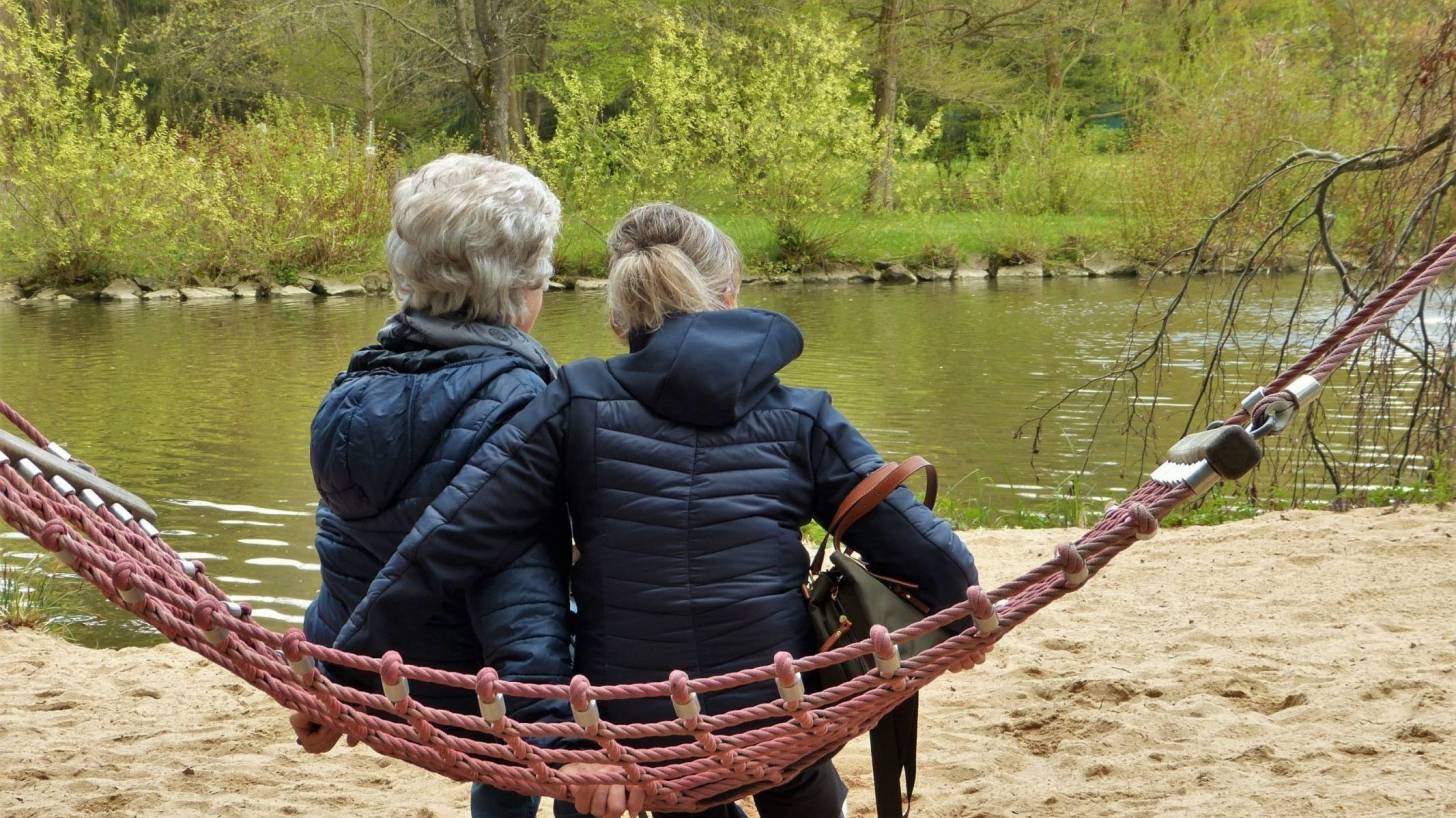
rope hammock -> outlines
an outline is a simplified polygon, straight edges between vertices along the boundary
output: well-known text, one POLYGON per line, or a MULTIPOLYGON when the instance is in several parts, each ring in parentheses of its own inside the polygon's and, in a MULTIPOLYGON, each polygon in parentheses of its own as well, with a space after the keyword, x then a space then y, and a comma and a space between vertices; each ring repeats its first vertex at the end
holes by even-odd
POLYGON ((1349 356, 1440 275, 1456 265, 1455 235, 1447 238, 1348 318, 1297 363, 1248 396, 1222 426, 1183 440, 1143 484, 1075 542, 1059 545, 1053 558, 994 590, 970 587, 965 601, 893 633, 875 625, 869 639, 810 656, 777 655, 773 664, 695 680, 678 670, 656 683, 598 686, 579 675, 567 685, 527 684, 501 678, 488 666, 474 676, 405 664, 394 650, 380 658, 350 654, 307 641, 298 628, 280 634, 251 621, 249 608, 231 601, 209 578, 201 562, 179 558, 154 525, 155 514, 145 502, 98 477, 1 400, 0 410, 30 441, 0 431, 0 513, 7 523, 44 547, 113 602, 149 623, 169 639, 232 672, 282 705, 382 753, 458 780, 481 782, 514 792, 569 800, 572 784, 627 784, 630 810, 691 811, 729 802, 787 781, 874 726, 888 712, 943 674, 979 665, 999 640, 1039 610, 1075 590, 1137 540, 1152 537, 1168 512, 1224 479, 1240 477, 1258 462, 1258 438, 1284 430, 1299 405, 1308 403, 1349 356), (671 699, 677 719, 653 723, 611 723, 600 718, 597 702, 652 697, 671 699), (780 698, 727 713, 708 715, 697 706, 701 694, 772 681, 780 698), (475 691, 481 708, 478 717, 425 707, 409 695, 411 681, 475 691), (530 723, 513 720, 503 697, 568 700, 574 722, 530 723), (874 669, 838 686, 808 694, 802 680, 812 670, 872 656, 874 669), (320 661, 379 675, 383 696, 335 684, 315 669, 320 661), (958 635, 902 661, 899 645, 966 618, 974 624, 958 635), (569 762, 606 763, 612 769, 562 774, 558 768, 569 762), (530 739, 583 738, 573 749, 537 747, 530 739), (625 743, 652 738, 651 747, 625 743))

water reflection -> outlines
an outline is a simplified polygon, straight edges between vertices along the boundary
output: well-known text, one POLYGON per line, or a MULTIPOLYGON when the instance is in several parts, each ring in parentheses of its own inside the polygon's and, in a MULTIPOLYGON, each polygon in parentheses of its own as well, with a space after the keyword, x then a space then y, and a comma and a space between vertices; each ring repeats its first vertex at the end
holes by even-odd
MULTIPOLYGON (((370 341, 393 307, 385 298, 239 303, 0 307, 0 395, 112 479, 153 501, 170 542, 190 557, 207 562, 217 582, 271 624, 296 623, 317 587, 312 518, 317 498, 308 467, 309 422, 323 392, 357 347, 370 341)), ((1176 279, 1145 283, 1119 279, 1021 279, 955 286, 762 288, 745 291, 746 303, 785 312, 803 328, 808 348, 784 375, 789 383, 828 388, 839 406, 889 457, 921 453, 937 463, 948 495, 1006 507, 1044 502, 1073 489, 1110 499, 1136 484, 1142 451, 1104 430, 1095 449, 1088 450, 1100 406, 1071 404, 1043 431, 1035 458, 1029 438, 1016 436, 1032 407, 1105 370, 1129 346, 1128 319, 1139 304, 1154 310, 1182 284, 1176 279)), ((560 360, 615 354, 621 348, 604 326, 602 298, 592 293, 564 293, 550 297, 537 332, 560 360)), ((1147 402, 1171 422, 1191 402, 1222 312, 1214 299, 1203 293, 1213 308, 1175 323, 1168 341, 1174 365, 1147 402)), ((1253 384, 1268 372, 1249 365, 1267 345, 1282 340, 1297 295, 1298 279, 1264 281, 1273 309, 1244 326, 1223 371, 1253 384)), ((112 644, 149 640, 134 624, 97 603, 101 621, 81 634, 87 641, 112 644)), ((0 532, 0 549, 21 562, 37 551, 12 532, 0 532)), ((1338 288, 1333 279, 1316 283, 1305 302, 1335 304, 1338 288)), ((1323 320, 1300 318, 1291 330, 1298 340, 1311 340, 1327 328, 1323 320)), ((1327 400, 1328 421, 1337 425, 1354 407, 1327 400)))

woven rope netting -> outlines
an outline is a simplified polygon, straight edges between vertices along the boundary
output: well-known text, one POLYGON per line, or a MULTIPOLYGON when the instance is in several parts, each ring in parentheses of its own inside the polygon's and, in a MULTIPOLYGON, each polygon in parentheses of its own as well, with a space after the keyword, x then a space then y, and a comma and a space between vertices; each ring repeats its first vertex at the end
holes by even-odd
MULTIPOLYGON (((0 514, 9 525, 41 544, 114 603, 151 624, 168 639, 220 665, 282 704, 383 753, 458 780, 478 781, 518 793, 567 798, 572 784, 626 783, 631 810, 691 811, 730 801, 784 782, 874 726, 888 712, 943 674, 979 664, 999 640, 1037 611, 1081 586, 1138 539, 1152 536, 1171 509, 1207 489, 1207 463, 1147 481, 1075 542, 1059 546, 1053 558, 994 590, 971 587, 965 601, 892 634, 876 625, 869 639, 811 656, 778 655, 773 664, 695 680, 678 671, 656 683, 598 686, 579 676, 566 685, 526 684, 500 678, 488 667, 473 676, 404 664, 394 651, 379 658, 348 654, 306 640, 297 628, 281 634, 259 625, 210 580, 201 562, 182 560, 141 512, 83 490, 25 458, 0 455, 0 514), (653 723, 612 723, 599 718, 596 702, 650 697, 670 699, 679 718, 653 723), (482 707, 478 716, 428 708, 409 696, 410 680, 475 691, 482 707), (696 704, 701 694, 773 681, 780 698, 726 713, 704 714, 696 704), (568 701, 577 720, 563 723, 518 723, 503 706, 503 696, 568 701), (814 670, 868 656, 876 669, 830 689, 806 693, 801 679, 814 670), (315 669, 319 661, 380 675, 384 695, 337 685, 315 669), (898 645, 962 619, 972 622, 962 633, 901 662, 898 645), (614 769, 564 774, 558 768, 568 762, 607 763, 614 769), (532 739, 585 738, 578 749, 540 747, 532 739)), ((1348 357, 1442 273, 1456 265, 1456 240, 1453 234, 1345 320, 1334 332, 1225 422, 1265 427, 1276 400, 1297 403, 1301 395, 1288 389, 1299 380, 1322 384, 1348 357)), ((41 449, 52 443, 18 412, 0 400, 0 412, 41 449)))

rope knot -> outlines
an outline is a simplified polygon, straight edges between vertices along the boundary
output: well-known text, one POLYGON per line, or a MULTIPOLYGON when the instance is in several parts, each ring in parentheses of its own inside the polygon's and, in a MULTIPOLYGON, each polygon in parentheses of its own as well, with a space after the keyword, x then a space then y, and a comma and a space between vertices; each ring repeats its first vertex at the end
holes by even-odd
POLYGON ((1129 520, 1136 526, 1138 539, 1149 539, 1158 533, 1160 526, 1159 520, 1155 514, 1146 504, 1139 502, 1129 502, 1123 508, 1127 512, 1129 520))
POLYGON ((409 684, 402 671, 403 661, 401 655, 396 651, 390 650, 381 657, 379 674, 381 678, 383 692, 396 711, 402 715, 408 710, 409 684))
POLYGON ((984 590, 979 584, 967 588, 966 596, 974 626, 980 635, 987 636, 1000 629, 999 619, 994 605, 984 590))
POLYGON ((312 656, 303 653, 302 645, 306 643, 306 637, 301 629, 294 627, 285 632, 282 642, 282 650, 285 658, 289 663, 292 671, 297 678, 305 684, 313 684, 312 674, 315 669, 315 662, 312 656))
POLYGON ((231 634, 223 623, 224 617, 224 608, 216 599, 206 598, 198 601, 194 608, 193 617, 193 624, 202 631, 203 638, 214 647, 221 647, 231 634))
POLYGON ((805 690, 801 674, 795 670, 791 654, 785 651, 778 651, 774 657, 774 667, 775 681, 779 695, 784 703, 785 709, 792 713, 799 708, 804 698, 805 690))
POLYGON ((1075 590, 1085 583, 1088 578, 1089 574, 1084 558, 1074 545, 1067 543, 1057 545, 1056 556, 1063 573, 1063 585, 1069 590, 1075 590))
POLYGON ((587 710, 591 702, 589 694, 590 690, 590 681, 583 675, 576 675, 570 680, 569 689, 570 704, 573 710, 580 711, 587 710))
POLYGON ((117 561, 116 568, 113 573, 113 584, 125 604, 134 608, 144 601, 144 592, 134 586, 133 577, 134 573, 138 570, 135 562, 127 558, 122 558, 117 561))
POLYGON ((291 662, 300 661, 303 657, 301 646, 306 637, 302 630, 296 627, 292 627, 287 630, 283 636, 282 643, 282 648, 286 659, 291 662))
POLYGON ((887 628, 878 624, 871 627, 870 636, 870 641, 875 658, 878 672, 882 678, 891 679, 898 671, 900 667, 900 656, 898 648, 893 641, 887 628))
POLYGON ((52 520, 46 524, 42 531, 40 542, 43 547, 52 552, 58 553, 67 549, 67 542, 72 529, 64 522, 59 520, 52 520))

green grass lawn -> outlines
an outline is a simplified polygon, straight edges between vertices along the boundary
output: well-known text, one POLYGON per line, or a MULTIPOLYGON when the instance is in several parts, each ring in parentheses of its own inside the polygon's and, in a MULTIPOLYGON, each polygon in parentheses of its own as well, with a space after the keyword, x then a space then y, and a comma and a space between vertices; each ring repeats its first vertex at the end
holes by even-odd
MULTIPOLYGON (((805 220, 809 237, 823 242, 830 256, 838 261, 865 265, 884 259, 916 263, 929 249, 949 246, 962 256, 1000 254, 1007 257, 1074 259, 1079 250, 1095 251, 1117 246, 1121 220, 1112 214, 1028 215, 988 212, 957 213, 848 213, 814 216, 805 220)), ((605 237, 613 224, 608 218, 568 217, 557 245, 557 264, 562 275, 605 276, 605 237)), ((732 236, 741 248, 750 267, 768 266, 777 258, 778 248, 773 224, 763 217, 738 213, 705 213, 732 236)))

